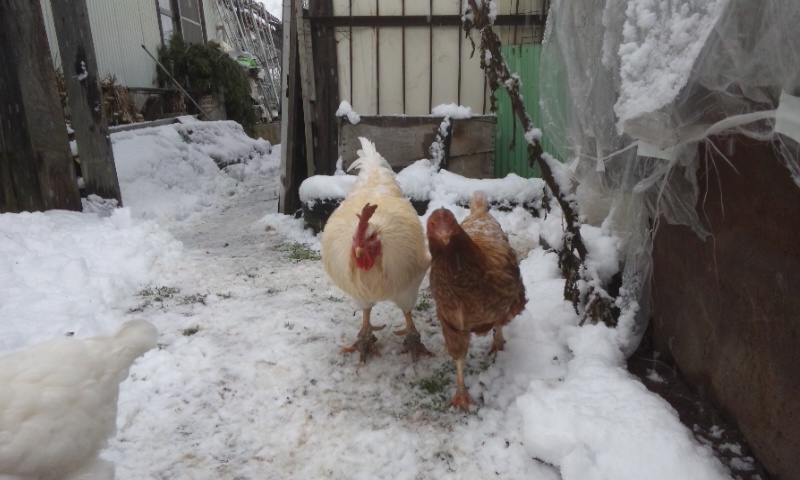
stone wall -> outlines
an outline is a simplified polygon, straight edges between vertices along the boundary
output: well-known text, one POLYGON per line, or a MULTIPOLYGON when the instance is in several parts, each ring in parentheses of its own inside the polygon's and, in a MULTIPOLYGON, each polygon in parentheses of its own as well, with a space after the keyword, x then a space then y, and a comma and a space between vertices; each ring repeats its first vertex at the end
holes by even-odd
POLYGON ((673 360, 686 378, 702 396, 709 398, 743 433, 759 459, 772 474, 783 480, 800 479, 800 311, 800 190, 770 143, 757 142, 743 137, 732 136, 713 139, 715 144, 732 162, 733 168, 714 150, 701 145, 701 157, 713 159, 699 171, 700 199, 696 207, 701 219, 706 219, 714 235, 703 242, 686 227, 669 225, 663 220, 655 238, 653 292, 653 338, 655 349, 673 360))

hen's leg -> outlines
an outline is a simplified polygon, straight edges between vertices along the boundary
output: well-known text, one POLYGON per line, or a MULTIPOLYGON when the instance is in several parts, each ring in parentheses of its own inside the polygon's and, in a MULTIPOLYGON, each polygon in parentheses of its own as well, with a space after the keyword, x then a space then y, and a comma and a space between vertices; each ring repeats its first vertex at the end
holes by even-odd
POLYGON ((456 391, 451 400, 451 405, 461 408, 465 413, 469 413, 469 405, 475 403, 469 394, 463 379, 463 371, 464 357, 455 359, 456 369, 456 391))
POLYGON ((498 325, 494 327, 493 336, 493 341, 490 349, 488 354, 496 354, 498 351, 503 350, 505 342, 502 331, 502 325, 498 325))
POLYGON ((421 337, 414 324, 410 312, 404 312, 406 324, 406 328, 393 332, 397 335, 405 335, 403 353, 411 352, 413 361, 417 362, 422 355, 433 356, 433 354, 421 343, 421 337))
POLYGON ((357 350, 360 354, 360 359, 361 363, 366 363, 368 353, 379 357, 380 354, 375 346, 377 340, 372 332, 383 329, 385 326, 373 326, 370 321, 371 308, 362 310, 362 325, 357 337, 357 341, 352 346, 341 349, 341 353, 351 353, 357 350))

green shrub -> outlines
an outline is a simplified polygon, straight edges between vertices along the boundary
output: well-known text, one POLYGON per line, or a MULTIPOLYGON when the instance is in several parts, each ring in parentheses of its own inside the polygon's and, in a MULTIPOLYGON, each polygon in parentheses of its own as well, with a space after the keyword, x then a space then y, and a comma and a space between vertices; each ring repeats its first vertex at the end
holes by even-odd
MULTIPOLYGON (((158 47, 158 58, 161 63, 193 98, 211 94, 217 94, 221 89, 224 93, 224 104, 228 118, 241 124, 245 129, 249 129, 257 120, 246 75, 242 67, 225 53, 217 43, 213 42, 202 44, 186 43, 178 34, 171 36, 168 46, 158 47)), ((163 87, 169 87, 173 85, 167 74, 157 66, 157 81, 163 87)), ((186 107, 191 113, 196 113, 194 105, 189 102, 186 107)))

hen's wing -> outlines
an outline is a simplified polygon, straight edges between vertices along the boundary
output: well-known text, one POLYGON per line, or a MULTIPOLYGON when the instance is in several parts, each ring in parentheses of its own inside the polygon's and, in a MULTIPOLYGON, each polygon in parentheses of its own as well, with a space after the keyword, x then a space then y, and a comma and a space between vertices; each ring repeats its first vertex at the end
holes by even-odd
POLYGON ((134 321, 127 324, 114 334, 82 340, 72 338, 55 340, 0 358, 0 428, 0 474, 44 476, 47 471, 61 479, 87 462, 103 447, 116 428, 118 384, 127 377, 129 368, 135 359, 156 344, 156 328, 146 321, 134 321))

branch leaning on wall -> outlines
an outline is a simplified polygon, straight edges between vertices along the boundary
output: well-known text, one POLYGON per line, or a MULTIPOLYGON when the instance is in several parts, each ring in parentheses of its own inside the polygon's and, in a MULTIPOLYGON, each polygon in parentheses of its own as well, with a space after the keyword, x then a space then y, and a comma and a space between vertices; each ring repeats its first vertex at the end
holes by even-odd
MULTIPOLYGON (((486 75, 492 92, 496 91, 502 86, 508 93, 513 111, 520 121, 525 132, 529 162, 531 166, 538 162, 544 180, 562 209, 566 227, 563 244, 559 254, 559 262, 565 281, 564 297, 573 303, 577 311, 580 300, 580 292, 578 284, 582 276, 583 266, 587 258, 587 251, 580 233, 581 224, 578 215, 573 188, 569 181, 564 181, 565 176, 558 174, 565 168, 543 150, 540 143, 541 131, 535 128, 524 104, 520 91, 519 77, 511 73, 500 51, 501 41, 492 28, 492 22, 489 16, 489 0, 481 0, 481 8, 477 4, 477 0, 468 0, 468 5, 463 18, 463 26, 466 36, 472 44, 474 56, 475 43, 471 36, 473 29, 480 31, 480 64, 486 75)), ((596 319, 601 319, 607 323, 611 317, 609 299, 608 295, 592 290, 586 303, 585 313, 596 319), (598 307, 598 302, 608 308, 598 307)), ((492 93, 492 111, 496 110, 492 93)))

